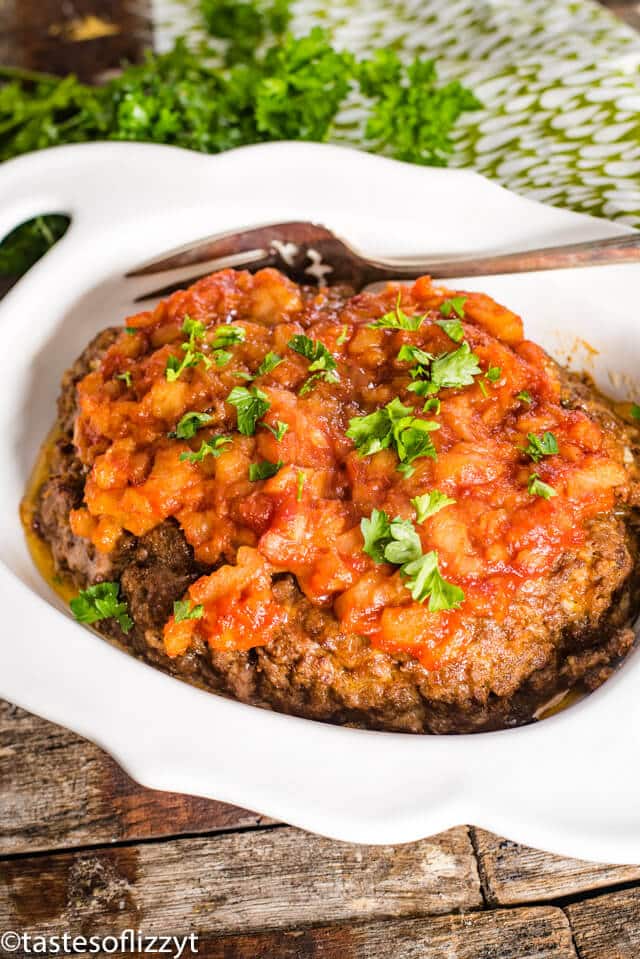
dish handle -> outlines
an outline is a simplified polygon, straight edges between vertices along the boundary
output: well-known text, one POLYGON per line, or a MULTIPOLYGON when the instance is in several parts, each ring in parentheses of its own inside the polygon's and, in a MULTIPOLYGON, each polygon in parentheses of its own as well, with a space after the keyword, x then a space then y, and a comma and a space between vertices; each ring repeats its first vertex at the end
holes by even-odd
POLYGON ((41 215, 50 214, 63 214, 73 219, 74 193, 68 167, 55 169, 48 173, 45 156, 50 160, 55 150, 48 150, 18 158, 5 162, 0 169, 0 242, 18 226, 41 215))

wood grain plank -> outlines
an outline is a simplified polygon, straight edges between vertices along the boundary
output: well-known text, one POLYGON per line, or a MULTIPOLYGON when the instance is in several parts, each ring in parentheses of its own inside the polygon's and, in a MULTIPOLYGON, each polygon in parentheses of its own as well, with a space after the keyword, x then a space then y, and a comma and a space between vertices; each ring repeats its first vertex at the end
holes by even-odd
POLYGON ((335 927, 252 936, 229 937, 211 941, 201 939, 198 944, 198 954, 201 959, 322 959, 525 959, 577 959, 568 922, 560 908, 540 907, 402 921, 391 921, 360 926, 335 927))
POLYGON ((506 905, 547 901, 604 887, 640 880, 640 866, 601 865, 548 854, 513 842, 476 828, 474 832, 474 842, 487 899, 491 905, 506 905))
POLYGON ((145 47, 150 47, 152 42, 150 0, 68 0, 64 3, 54 0, 11 0, 0 3, 0 63, 60 74, 74 72, 83 79, 92 80, 105 71, 119 67, 123 60, 136 62, 141 59, 145 47))
POLYGON ((605 4, 609 9, 613 13, 629 25, 637 30, 640 30, 640 4, 635 0, 612 0, 606 0, 605 4))
POLYGON ((570 905, 566 910, 573 933, 575 943, 580 959, 637 959, 640 954, 640 888, 621 890, 570 905))
POLYGON ((482 902, 477 871, 468 831, 462 826, 433 838, 408 845, 368 847, 335 842, 288 827, 276 828, 199 838, 6 860, 0 863, 0 929, 18 929, 35 932, 45 925, 49 935, 76 928, 79 935, 88 930, 97 935, 114 934, 127 928, 142 929, 148 934, 186 934, 193 930, 218 935, 360 920, 434 915, 481 908, 482 902))
POLYGON ((155 838, 263 825, 269 821, 257 814, 206 799, 148 790, 132 781, 107 754, 91 743, 62 728, 0 701, 0 855, 112 842, 155 838))

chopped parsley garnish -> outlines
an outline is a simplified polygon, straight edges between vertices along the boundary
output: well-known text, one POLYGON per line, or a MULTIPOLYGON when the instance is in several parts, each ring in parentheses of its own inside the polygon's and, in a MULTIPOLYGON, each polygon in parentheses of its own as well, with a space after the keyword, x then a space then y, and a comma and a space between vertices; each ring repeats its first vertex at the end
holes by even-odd
POLYGON ((631 403, 631 416, 633 419, 640 420, 640 406, 636 403, 631 403))
POLYGON ((336 363, 330 352, 324 344, 318 340, 314 340, 302 334, 296 334, 288 342, 287 346, 310 361, 309 368, 310 372, 330 370, 336 368, 336 363))
POLYGON ((201 322, 193 319, 187 315, 184 318, 182 326, 182 332, 188 335, 189 339, 189 346, 193 349, 195 345, 195 341, 202 338, 206 331, 206 326, 201 322))
POLYGON ((527 404, 527 405, 531 405, 532 401, 532 397, 529 391, 524 390, 516 394, 515 398, 520 401, 527 404))
MULTIPOLYGON (((464 306, 468 297, 464 296, 458 296, 449 298, 443 301, 439 308, 441 315, 445 317, 451 317, 455 315, 460 319, 464 319, 465 315, 464 306)), ((443 325, 440 321, 439 325, 443 325)))
POLYGON ((302 502, 304 484, 305 482, 305 473, 300 469, 297 474, 297 479, 296 498, 297 502, 302 502))
POLYGON ((527 433, 528 445, 522 450, 534 462, 540 461, 543 457, 558 454, 559 450, 556 437, 553 433, 546 431, 541 438, 532 433, 527 433))
POLYGON ((233 355, 228 351, 220 349, 216 349, 212 355, 216 366, 221 367, 225 366, 229 362, 233 355))
POLYGON ((464 592, 460 587, 445 580, 440 573, 438 562, 438 555, 436 551, 430 551, 409 563, 405 564, 401 571, 406 578, 405 584, 415 601, 422 603, 428 598, 429 602, 428 608, 430 612, 444 611, 458 608, 466 598, 464 592))
POLYGON ((261 376, 266 375, 274 370, 282 362, 282 358, 277 354, 275 352, 269 351, 265 356, 258 368, 256 372, 256 376, 261 376))
POLYGON ((259 463, 252 463, 249 467, 249 478, 251 482, 267 479, 277 474, 284 464, 282 460, 278 460, 276 463, 266 460, 259 463))
POLYGON ((185 451, 179 456, 180 461, 187 461, 193 463, 198 463, 203 461, 207 455, 211 455, 217 458, 225 451, 226 446, 232 442, 231 437, 227 436, 216 436, 202 442, 200 449, 197 451, 185 451))
POLYGON ((310 338, 302 334, 297 334, 290 339, 287 346, 310 361, 308 369, 312 375, 306 380, 299 392, 300 397, 309 392, 317 381, 322 380, 328 382, 337 382, 339 378, 336 361, 325 345, 321 342, 310 338))
POLYGON ((399 399, 395 398, 386 406, 367 415, 351 419, 346 434, 353 441, 361 456, 371 455, 389 447, 395 449, 399 459, 398 470, 409 477, 414 471, 412 464, 416 458, 426 456, 436 460, 437 454, 430 433, 440 428, 438 423, 416 417, 413 408, 404 406, 399 399))
POLYGON ((430 363, 429 380, 416 380, 408 386, 408 390, 422 396, 432 395, 444 388, 459 388, 473 384, 475 376, 482 373, 479 363, 479 358, 471 349, 466 340, 454 351, 440 355, 430 363))
POLYGON ((420 525, 428 518, 434 515, 447 506, 455 504, 456 501, 437 490, 434 490, 411 499, 412 504, 416 510, 417 517, 417 521, 420 525))
POLYGON ((130 388, 132 384, 132 375, 130 371, 125 371, 116 375, 116 379, 124 381, 127 387, 130 388))
POLYGON ((464 335, 464 329, 459 319, 446 319, 442 320, 436 321, 436 325, 442 328, 447 335, 455 342, 458 343, 462 342, 464 335))
POLYGON ((211 365, 211 360, 200 351, 193 351, 188 344, 181 344, 186 353, 181 361, 178 357, 172 354, 168 356, 165 369, 165 375, 168 382, 175 382, 186 369, 197 366, 202 361, 208 369, 211 365))
POLYGON ((423 407, 423 412, 432 412, 436 415, 440 414, 441 408, 441 400, 436 397, 431 397, 427 399, 423 407))
POLYGON ((140 328, 127 326, 125 328, 125 333, 128 335, 134 335, 140 332, 140 328))
POLYGON ((119 584, 115 582, 102 582, 80 591, 79 595, 70 601, 70 608, 76 620, 80 622, 89 624, 106 619, 115 619, 124 633, 128 633, 133 625, 133 621, 129 615, 127 604, 119 600, 119 584))
POLYGON ((400 306, 401 294, 398 295, 394 310, 386 313, 379 319, 366 325, 371 328, 398 329, 409 331, 415 331, 419 329, 426 315, 416 316, 409 316, 403 312, 400 306))
POLYGON ((244 435, 254 435, 258 421, 267 411, 270 407, 269 399, 263 391, 254 386, 250 388, 242 387, 234 387, 227 398, 227 402, 236 407, 238 430, 244 435))
POLYGON ((173 605, 173 613, 175 622, 179 623, 184 621, 200 619, 203 615, 204 611, 204 607, 200 604, 193 606, 190 600, 176 600, 173 605))
POLYGON ((340 333, 336 340, 336 345, 340 346, 344 344, 349 338, 349 328, 347 324, 344 324, 341 329, 340 333))
POLYGON ((426 375, 426 369, 434 358, 433 355, 416 346, 405 344, 400 349, 397 356, 398 361, 414 363, 415 367, 409 372, 412 377, 420 375, 426 375), (425 368, 423 372, 422 367, 425 368))
POLYGON ((464 593, 459 587, 445 581, 439 572, 437 552, 433 551, 423 555, 420 538, 411 521, 397 518, 390 520, 385 511, 374 509, 369 518, 362 518, 361 529, 364 541, 363 550, 377 563, 387 562, 400 566, 400 571, 414 600, 421 603, 429 599, 429 610, 433 612, 456 608, 464 601, 464 593))
POLYGON ((481 372, 477 355, 473 352, 467 342, 463 342, 457 350, 450 352, 436 358, 431 365, 431 382, 436 385, 438 389, 445 388, 459 388, 473 384, 473 377, 481 372))
POLYGON ((212 418, 211 413, 191 411, 184 414, 178 423, 175 430, 167 434, 168 438, 189 439, 194 437, 200 428, 210 422, 212 418))
MULTIPOLYGON (((500 379, 502 372, 500 367, 491 367, 484 373, 484 378, 490 382, 495 383, 500 379)), ((485 384, 481 378, 477 382, 484 397, 488 397, 488 392, 485 384)))
POLYGON ((278 420, 276 420, 275 428, 266 422, 262 422, 261 425, 271 432, 277 441, 280 442, 288 430, 289 428, 289 424, 278 420))
POLYGON ((217 327, 212 344, 212 349, 219 349, 238 344, 244 342, 246 338, 246 332, 245 328, 231 325, 217 327))
POLYGON ((360 525, 364 541, 363 551, 379 564, 385 562, 385 550, 391 540, 391 534, 390 523, 386 512, 373 508, 369 518, 362 518, 360 525))
POLYGON ((535 495, 547 500, 557 495, 556 489, 542 481, 537 473, 532 473, 529 478, 528 483, 528 491, 531 495, 535 495))
POLYGON ((182 332, 188 335, 188 342, 180 344, 185 355, 182 360, 172 354, 166 359, 165 374, 167 381, 174 382, 178 379, 186 369, 198 366, 201 361, 208 369, 211 365, 211 359, 196 348, 196 340, 202 339, 206 331, 205 325, 199 321, 193 319, 187 315, 182 322, 182 332))

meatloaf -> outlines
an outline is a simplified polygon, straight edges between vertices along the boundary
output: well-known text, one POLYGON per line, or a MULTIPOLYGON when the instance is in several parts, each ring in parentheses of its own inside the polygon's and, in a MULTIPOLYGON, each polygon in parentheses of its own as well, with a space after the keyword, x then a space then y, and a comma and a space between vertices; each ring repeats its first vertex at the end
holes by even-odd
POLYGON ((599 685, 632 647, 639 600, 640 439, 632 405, 613 407, 588 382, 566 372, 524 336, 521 318, 482 294, 447 290, 423 277, 412 286, 392 285, 377 293, 301 288, 271 269, 253 275, 227 270, 212 275, 95 338, 64 377, 54 446, 34 506, 33 529, 50 550, 56 573, 77 590, 73 613, 150 663, 180 678, 255 705, 323 721, 389 731, 448 733, 489 730, 530 722, 548 701, 570 689, 583 692, 599 685))

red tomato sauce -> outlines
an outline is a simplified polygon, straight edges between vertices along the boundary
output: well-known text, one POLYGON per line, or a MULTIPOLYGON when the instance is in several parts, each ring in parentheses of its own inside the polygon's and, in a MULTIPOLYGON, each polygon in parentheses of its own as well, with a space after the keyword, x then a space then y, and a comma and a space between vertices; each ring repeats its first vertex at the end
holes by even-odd
POLYGON ((266 643, 286 624, 286 612, 273 597, 272 576, 289 571, 311 603, 331 608, 345 631, 365 634, 379 649, 410 654, 432 669, 463 650, 467 624, 479 616, 501 620, 514 592, 529 578, 547 574, 564 552, 580 547, 588 520, 627 496, 626 473, 618 444, 585 412, 562 406, 559 371, 541 348, 523 338, 521 318, 480 293, 459 294, 433 285, 426 276, 407 288, 391 285, 379 294, 364 293, 343 301, 330 291, 305 292, 272 269, 254 275, 228 270, 213 275, 132 318, 96 368, 80 382, 75 441, 88 473, 83 507, 71 514, 74 533, 90 538, 98 550, 112 551, 123 529, 140 536, 171 516, 180 525, 198 560, 214 569, 189 588, 189 600, 203 609, 199 618, 167 622, 164 642, 170 655, 182 654, 198 636, 217 649, 244 649, 266 643), (364 553, 360 522, 375 508, 414 522, 424 552, 436 550, 442 576, 463 589, 466 597, 459 609, 434 612, 412 599, 397 566, 376 563, 364 553), (441 304, 453 295, 465 295, 463 332, 483 371, 470 386, 439 390, 440 412, 421 413, 424 400, 408 390, 410 364, 397 358, 405 343, 439 356, 458 347, 438 324, 441 304), (350 419, 375 411, 397 397, 419 417, 436 420, 440 428, 431 434, 438 458, 416 458, 411 476, 398 472, 398 455, 389 449, 363 457, 346 434, 350 419), (227 347, 232 358, 224 365, 198 363, 169 383, 165 374, 168 356, 184 358, 184 316, 204 323, 207 332, 197 346, 210 356, 216 329, 229 324, 245 330, 245 341, 227 347), (308 392, 299 394, 309 375, 309 361, 287 345, 296 333, 324 343, 336 362, 337 382, 318 380, 308 392), (226 399, 236 386, 257 386, 271 404, 251 436, 237 432, 237 411, 226 399), (411 498, 437 489, 456 501, 418 525, 411 498), (426 315, 418 330, 371 328, 369 324, 395 308, 398 295, 405 315, 426 315), (560 451, 535 463, 524 453, 528 432, 540 436, 550 430, 560 451), (170 437, 184 413, 207 412, 211 418, 191 440, 170 437), (231 437, 221 454, 193 462, 180 458, 219 434, 231 437), (273 477, 251 482, 248 467, 266 460, 284 464, 273 477), (527 492, 532 471, 558 494, 547 500, 527 492), (272 371, 247 382, 270 350, 283 359, 272 371), (271 432, 280 422, 288 427, 279 442, 271 432), (484 374, 492 367, 500 371, 491 381, 484 374), (517 398, 525 390, 531 402, 517 398))

